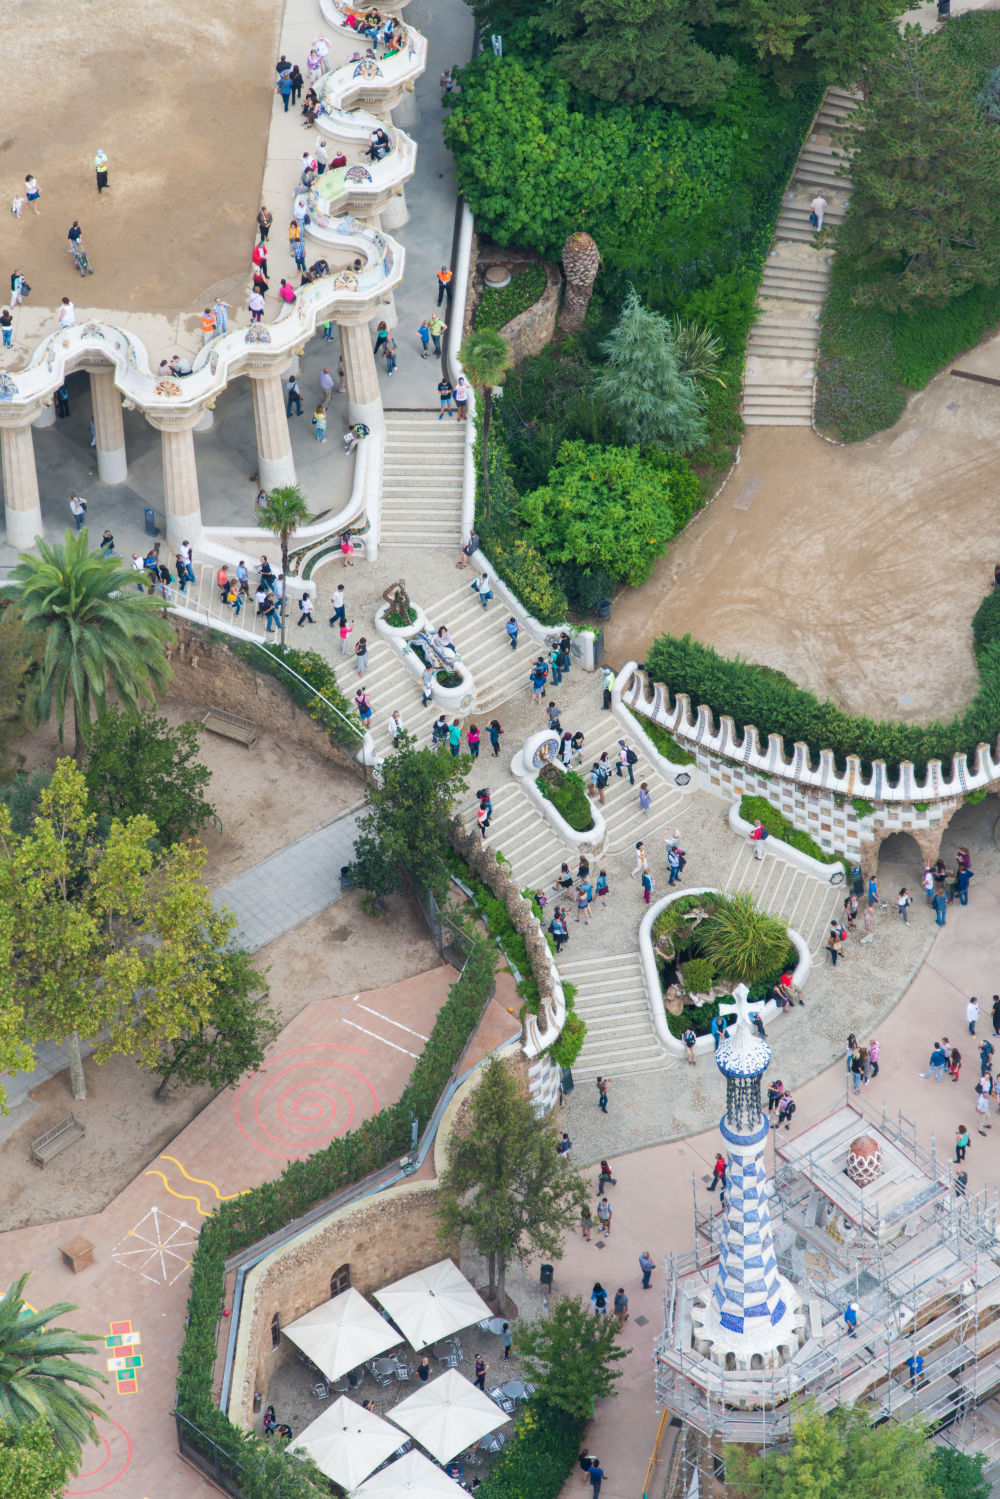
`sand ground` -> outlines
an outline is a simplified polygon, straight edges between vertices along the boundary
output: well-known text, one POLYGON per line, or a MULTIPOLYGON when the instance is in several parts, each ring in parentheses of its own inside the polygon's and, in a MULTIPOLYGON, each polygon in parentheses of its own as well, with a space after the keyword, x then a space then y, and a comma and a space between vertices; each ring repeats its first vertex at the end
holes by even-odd
POLYGON ((807 428, 748 428, 736 469, 714 501, 696 518, 656 568, 648 584, 617 599, 605 638, 611 662, 642 661, 650 640, 659 632, 690 634, 728 656, 739 655, 775 667, 851 712, 923 722, 961 710, 977 688, 969 622, 992 577, 1000 549, 1000 520, 993 499, 995 458, 1000 435, 1000 389, 952 378, 946 370, 912 401, 895 427, 851 448, 831 445, 807 428))

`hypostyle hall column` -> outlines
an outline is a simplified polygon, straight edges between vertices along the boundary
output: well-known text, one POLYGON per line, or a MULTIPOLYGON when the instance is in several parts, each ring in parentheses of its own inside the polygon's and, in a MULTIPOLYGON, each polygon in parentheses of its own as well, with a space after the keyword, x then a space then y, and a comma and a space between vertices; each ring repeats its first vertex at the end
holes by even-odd
POLYGON ((2 468, 7 544, 18 549, 33 547, 36 536, 43 534, 43 529, 31 428, 31 416, 17 423, 0 421, 0 457, 2 468))
POLYGON ((161 433, 161 445, 165 517, 168 546, 175 548, 185 539, 193 544, 200 535, 202 524, 193 431, 202 418, 202 410, 189 413, 145 413, 147 422, 161 433))
POLYGON ((357 323, 339 322, 339 328, 344 367, 349 419, 353 422, 363 422, 370 425, 381 418, 382 405, 374 359, 372 337, 366 322, 357 323))
POLYGON ((113 369, 108 368, 89 370, 98 472, 101 481, 108 484, 121 484, 127 479, 127 462, 121 398, 115 385, 113 369))
POLYGON ((283 388, 284 371, 275 371, 273 367, 247 371, 250 380, 258 456, 258 470, 260 487, 268 491, 275 487, 295 484, 296 477, 283 388))

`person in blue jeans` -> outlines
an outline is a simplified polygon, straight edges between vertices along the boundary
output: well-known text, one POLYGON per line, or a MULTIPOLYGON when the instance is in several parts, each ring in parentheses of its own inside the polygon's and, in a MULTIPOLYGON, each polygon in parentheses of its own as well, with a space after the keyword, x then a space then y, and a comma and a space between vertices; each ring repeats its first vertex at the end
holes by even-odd
POLYGON ((939 891, 935 895, 932 902, 936 916, 936 924, 942 927, 946 925, 946 914, 947 898, 944 893, 939 891))
POLYGON ((928 1071, 919 1075, 925 1077, 933 1075, 936 1081, 941 1082, 947 1061, 947 1057, 941 1046, 939 1041, 935 1041, 933 1049, 929 1059, 928 1071))
POLYGON ((449 748, 453 757, 458 757, 461 746, 461 734, 460 721, 457 717, 449 727, 448 734, 448 738, 449 748))
POLYGON ((511 616, 506 623, 505 630, 508 636, 512 650, 516 651, 519 627, 515 618, 511 616))
POLYGON ((603 1479, 605 1475, 603 1470, 596 1460, 591 1464, 588 1475, 593 1491, 593 1499, 598 1499, 603 1479))
POLYGON ((276 88, 283 102, 284 112, 288 112, 290 98, 293 90, 293 86, 290 73, 282 73, 277 81, 276 88))

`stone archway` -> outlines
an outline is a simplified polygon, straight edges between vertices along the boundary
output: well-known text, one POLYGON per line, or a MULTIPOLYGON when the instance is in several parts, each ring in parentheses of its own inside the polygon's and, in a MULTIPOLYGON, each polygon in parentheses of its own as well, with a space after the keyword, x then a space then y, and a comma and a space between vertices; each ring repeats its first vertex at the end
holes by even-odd
POLYGON ((906 886, 914 900, 918 900, 922 892, 921 877, 928 858, 937 858, 936 849, 931 853, 925 847, 924 841, 917 835, 909 832, 887 832, 878 845, 876 867, 882 899, 892 901, 900 887, 906 886))

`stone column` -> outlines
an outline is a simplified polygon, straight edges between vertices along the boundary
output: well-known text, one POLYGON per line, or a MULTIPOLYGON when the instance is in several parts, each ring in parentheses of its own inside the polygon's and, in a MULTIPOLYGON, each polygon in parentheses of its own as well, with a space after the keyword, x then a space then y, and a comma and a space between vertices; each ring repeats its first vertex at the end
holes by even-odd
POLYGON ((31 424, 39 430, 55 425, 56 415, 54 400, 50 397, 47 404, 43 404, 31 424))
POLYGON ((372 338, 367 323, 342 323, 339 327, 344 365, 349 418, 351 422, 363 422, 370 426, 381 418, 382 406, 374 358, 372 338))
POLYGON ((16 424, 0 423, 0 459, 2 467, 7 544, 18 549, 33 547, 36 536, 43 534, 43 529, 30 419, 16 424))
POLYGON ((201 532, 202 524, 193 432, 202 417, 202 410, 175 415, 164 413, 145 413, 147 421, 161 433, 161 444, 165 518, 168 547, 175 549, 184 538, 194 544, 201 532))
POLYGON ((89 370, 97 458, 98 474, 102 482, 109 484, 123 484, 127 477, 127 462, 121 398, 114 381, 114 371, 109 368, 89 370))
POLYGON ((285 405, 283 386, 284 372, 276 372, 272 369, 247 370, 250 379, 258 457, 259 486, 268 491, 275 487, 295 484, 296 476, 285 405))
POLYGON ((395 230, 405 225, 409 219, 408 205, 406 201, 405 192, 402 187, 392 194, 380 213, 381 227, 387 230, 395 230))
POLYGON ((408 130, 417 124, 419 117, 417 97, 414 84, 407 84, 397 103, 392 108, 392 117, 395 124, 408 130))

